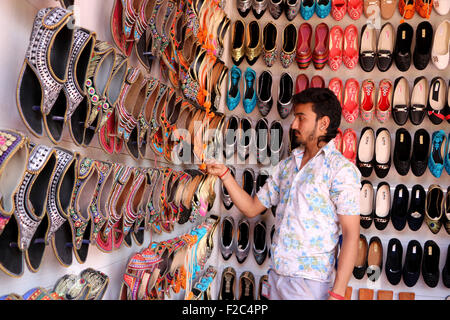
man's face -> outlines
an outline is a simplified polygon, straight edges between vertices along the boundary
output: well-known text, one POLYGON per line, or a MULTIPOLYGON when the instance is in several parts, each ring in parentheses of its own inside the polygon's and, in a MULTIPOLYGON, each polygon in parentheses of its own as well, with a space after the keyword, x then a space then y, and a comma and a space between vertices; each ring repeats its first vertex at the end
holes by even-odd
POLYGON ((320 135, 316 113, 312 111, 313 103, 308 103, 304 104, 296 104, 294 107, 294 114, 295 118, 291 126, 293 130, 296 144, 305 145, 312 142, 317 142, 317 140, 320 135))

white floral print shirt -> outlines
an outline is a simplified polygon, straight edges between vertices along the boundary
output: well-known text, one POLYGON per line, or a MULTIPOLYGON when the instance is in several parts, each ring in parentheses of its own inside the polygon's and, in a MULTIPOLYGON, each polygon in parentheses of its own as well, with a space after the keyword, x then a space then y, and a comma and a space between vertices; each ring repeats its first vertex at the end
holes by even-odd
POLYGON ((272 243, 272 259, 271 266, 279 275, 304 278, 324 282, 330 282, 335 262, 335 253, 337 248, 340 228, 338 215, 360 215, 360 186, 361 176, 357 167, 343 156, 335 147, 333 139, 299 170, 305 149, 301 147, 293 150, 291 155, 274 167, 272 172, 266 183, 257 194, 258 199, 267 209, 277 205, 275 221, 275 230, 272 243))

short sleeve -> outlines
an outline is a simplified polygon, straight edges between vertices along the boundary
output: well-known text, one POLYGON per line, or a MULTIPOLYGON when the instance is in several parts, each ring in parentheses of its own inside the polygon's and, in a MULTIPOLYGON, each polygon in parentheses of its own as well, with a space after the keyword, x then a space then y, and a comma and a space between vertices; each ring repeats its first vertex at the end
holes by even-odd
POLYGON ((261 187, 257 194, 257 196, 262 205, 268 209, 274 206, 277 206, 280 200, 280 166, 282 162, 280 162, 274 169, 267 180, 263 187, 261 187))
POLYGON ((330 197, 336 208, 336 213, 342 215, 360 215, 360 199, 361 177, 359 170, 352 163, 347 163, 339 169, 332 182, 330 192, 330 197))

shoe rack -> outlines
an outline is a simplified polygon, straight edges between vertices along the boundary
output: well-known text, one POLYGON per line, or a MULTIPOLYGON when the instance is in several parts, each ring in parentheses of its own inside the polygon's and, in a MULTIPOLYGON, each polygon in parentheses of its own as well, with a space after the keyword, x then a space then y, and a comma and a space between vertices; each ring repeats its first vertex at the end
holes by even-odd
MULTIPOLYGON (((275 120, 280 120, 284 129, 284 145, 289 143, 288 131, 293 118, 292 114, 282 121, 276 107, 280 77, 283 72, 287 72, 292 76, 295 89, 295 78, 302 73, 306 74, 310 80, 315 75, 323 76, 327 88, 330 80, 335 77, 340 78, 345 86, 346 79, 355 78, 361 84, 364 79, 374 79, 377 91, 379 82, 383 79, 390 79, 393 85, 396 78, 403 76, 408 80, 411 92, 416 77, 425 76, 430 84, 432 77, 441 76, 448 84, 450 66, 443 70, 438 70, 431 61, 425 70, 420 71, 415 68, 413 63, 407 72, 400 72, 394 63, 387 72, 380 72, 376 66, 371 73, 366 72, 358 65, 353 69, 348 69, 344 64, 335 72, 327 65, 321 70, 316 70, 312 62, 306 70, 300 70, 295 61, 287 69, 283 69, 279 56, 272 68, 267 67, 261 56, 251 68, 256 71, 255 91, 257 88, 257 80, 263 71, 268 70, 272 73, 272 90, 273 106, 267 117, 269 124, 275 120)), ((360 281, 352 276, 348 286, 353 288, 351 298, 357 301, 359 288, 369 288, 375 290, 392 290, 396 300, 400 292, 413 292, 416 300, 436 299, 440 300, 448 296, 449 289, 442 284, 442 273, 437 287, 431 288, 426 285, 421 274, 416 286, 409 288, 402 281, 395 287, 388 282, 385 272, 386 254, 390 238, 398 238, 403 246, 403 263, 409 241, 415 239, 423 246, 427 240, 434 240, 440 248, 440 260, 439 267, 440 273, 444 266, 450 237, 443 228, 435 236, 428 228, 425 221, 417 232, 411 231, 407 225, 402 231, 397 231, 390 222, 384 231, 377 230, 373 223, 369 229, 361 228, 361 233, 365 235, 368 243, 373 236, 378 236, 381 240, 383 248, 383 268, 380 278, 374 283, 366 276, 360 281)), ((223 59, 230 69, 233 65, 230 52, 231 27, 237 19, 241 19, 247 24, 254 20, 259 22, 261 34, 265 25, 271 21, 277 28, 277 48, 280 53, 283 44, 282 35, 284 29, 289 23, 293 23, 297 29, 303 22, 308 22, 313 27, 312 46, 314 46, 314 30, 317 25, 324 22, 331 28, 338 25, 344 28, 352 23, 358 28, 358 44, 360 40, 361 29, 369 20, 362 14, 360 20, 353 20, 347 13, 342 20, 336 21, 330 15, 322 19, 315 14, 311 19, 305 21, 299 13, 293 21, 288 21, 284 13, 275 21, 267 10, 258 21, 251 12, 244 19, 238 14, 235 1, 227 1, 226 11, 231 20, 230 31, 225 39, 226 46, 223 59)), ((227 261, 223 260, 219 250, 220 228, 217 229, 215 250, 210 262, 217 261, 218 273, 211 289, 212 298, 216 299, 219 294, 222 271, 227 267, 232 266, 236 272, 235 297, 239 298, 239 276, 246 271, 251 271, 255 277, 255 296, 257 296, 260 276, 266 275, 270 264, 268 257, 261 267, 256 263, 251 249, 248 257, 242 265, 238 263, 235 254, 227 261)), ((373 185, 375 194, 378 183, 385 181, 389 183, 391 190, 391 204, 393 199, 395 187, 399 184, 406 185, 410 193, 414 184, 421 184, 426 192, 431 184, 439 184, 445 192, 450 183, 450 176, 444 171, 439 179, 435 178, 427 168, 425 175, 418 177, 414 176, 411 171, 405 176, 399 176, 392 162, 388 175, 383 179, 379 179, 374 172, 367 178, 373 185)), ((342 116, 340 129, 344 132, 349 127, 356 132, 358 146, 362 128, 369 126, 376 130, 383 127, 388 129, 391 135, 391 156, 393 160, 396 130, 400 128, 394 121, 392 116, 383 125, 375 118, 368 124, 362 121, 360 117, 350 125, 342 116)), ((257 106, 250 115, 245 113, 242 102, 244 91, 243 77, 248 64, 245 58, 239 67, 242 73, 240 91, 242 100, 232 112, 222 103, 220 111, 226 115, 247 116, 252 122, 253 128, 261 117, 257 106)), ((424 128, 431 135, 442 128, 448 136, 450 129, 448 122, 443 122, 439 125, 433 125, 427 115, 421 125, 415 126, 409 120, 403 127, 411 133, 412 140, 417 129, 424 128)), ((232 216, 235 221, 235 232, 238 222, 243 216, 235 206, 227 211, 220 198, 220 181, 216 187, 217 197, 213 210, 222 216, 232 216)), ((242 186, 242 173, 247 168, 253 168, 256 176, 261 169, 272 169, 256 164, 256 158, 250 155, 250 164, 241 164, 235 156, 236 180, 242 186)), ((270 231, 274 221, 270 208, 264 215, 250 219, 250 246, 253 242, 253 227, 260 220, 266 221, 267 243, 270 244, 270 231)), ((389 21, 396 31, 402 17, 397 6, 394 15, 390 20, 379 19, 375 22, 377 37, 383 24, 389 21)), ((412 51, 415 46, 415 31, 419 23, 425 20, 416 13, 412 19, 406 20, 414 29, 412 51)), ((433 9, 429 21, 436 31, 438 24, 449 17, 438 15, 433 9)), ((284 158, 288 154, 285 149, 284 158)))
MULTIPOLYGON (((0 1, 1 17, 1 39, 10 49, 0 51, 0 63, 2 70, 0 77, 0 95, 2 103, 0 107, 0 128, 18 130, 28 135, 33 142, 50 146, 54 145, 46 135, 41 138, 34 137, 26 128, 17 110, 16 103, 16 91, 17 81, 28 45, 34 19, 39 9, 47 7, 59 6, 59 2, 55 0, 26 0, 22 1, 0 1)), ((109 276, 110 281, 103 300, 117 300, 126 265, 130 257, 135 253, 147 247, 152 240, 161 241, 187 233, 203 220, 198 219, 195 224, 189 223, 182 225, 177 224, 173 232, 156 235, 146 231, 143 246, 138 246, 134 241, 131 248, 123 246, 118 250, 106 254, 102 252, 95 246, 90 246, 87 259, 84 264, 80 264, 74 259, 72 265, 66 268, 59 264, 50 245, 46 248, 40 269, 37 273, 31 273, 24 265, 24 274, 19 278, 13 278, 0 271, 0 296, 14 292, 20 295, 35 287, 53 288, 58 279, 67 274, 78 274, 83 270, 89 267, 101 271, 109 276)), ((114 0, 76 0, 74 13, 76 18, 76 25, 96 32, 97 39, 106 41, 113 44, 110 28, 110 17, 114 0)), ((91 144, 86 148, 76 146, 71 139, 68 128, 64 127, 62 139, 58 146, 70 150, 79 152, 82 156, 86 156, 100 160, 107 160, 133 166, 153 167, 157 165, 164 166, 174 166, 167 163, 161 158, 156 158, 148 147, 146 160, 136 161, 124 150, 121 154, 107 155, 101 148, 95 135, 91 144)), ((131 66, 140 66, 134 51, 129 60, 131 66)), ((159 79, 159 71, 154 67, 150 74, 159 79)), ((185 296, 183 292, 171 297, 181 299, 185 296)))

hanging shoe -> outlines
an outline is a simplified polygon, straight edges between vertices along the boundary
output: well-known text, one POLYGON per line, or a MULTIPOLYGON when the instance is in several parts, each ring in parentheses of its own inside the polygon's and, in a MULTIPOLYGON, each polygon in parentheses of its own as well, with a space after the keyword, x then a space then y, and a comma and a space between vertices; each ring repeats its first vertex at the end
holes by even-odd
POLYGON ((310 84, 310 88, 325 88, 325 82, 322 76, 318 75, 314 75, 311 79, 310 84))
POLYGON ((397 125, 402 126, 407 122, 410 111, 410 93, 409 84, 406 78, 400 77, 395 80, 394 86, 393 101, 392 115, 394 120, 397 125))
POLYGON ((235 65, 233 65, 233 66, 230 70, 228 76, 228 87, 226 103, 229 110, 232 111, 238 106, 241 98, 240 91, 240 84, 242 73, 240 69, 235 65))
POLYGON ((264 14, 266 11, 268 5, 268 1, 270 0, 253 0, 252 3, 252 11, 255 18, 259 20, 264 14))
POLYGON ((363 12, 363 0, 348 0, 347 9, 349 16, 354 20, 358 20, 363 12))
POLYGON ((335 26, 330 30, 329 51, 329 58, 328 63, 331 70, 336 71, 339 69, 342 63, 343 54, 344 40, 344 33, 343 29, 339 26, 335 26))
POLYGON ((280 78, 279 93, 278 97, 277 108, 279 114, 282 119, 284 119, 288 117, 291 111, 292 107, 293 85, 293 80, 289 73, 283 73, 280 78))
POLYGON ((411 170, 413 174, 417 177, 422 176, 425 172, 427 168, 429 151, 430 147, 430 136, 428 132, 424 129, 419 129, 414 133, 413 148, 411 158, 411 170))
MULTIPOLYGON (((226 210, 230 210, 233 206, 234 205, 228 192, 226 188, 222 183, 222 198, 224 206, 226 210)), ((233 166, 229 166, 230 171, 233 177, 235 177, 235 169, 233 166)))
POLYGON ((355 25, 348 25, 344 31, 343 58, 344 65, 349 69, 352 69, 356 67, 358 63, 359 54, 358 43, 358 30, 355 25))
POLYGON ((414 31, 411 25, 405 22, 398 26, 397 31, 396 41, 394 49, 394 60, 396 65, 399 70, 403 72, 407 71, 410 67, 412 61, 411 48, 413 37, 414 31))
POLYGON ((385 128, 379 128, 376 133, 375 150, 375 171, 377 176, 382 179, 386 177, 390 169, 391 163, 391 138, 389 130, 385 128))
POLYGON ((354 164, 356 163, 357 149, 357 139, 356 132, 352 129, 349 128, 344 131, 343 136, 343 141, 342 152, 343 156, 353 163, 354 164))
POLYGON ((331 14, 333 18, 337 21, 339 21, 343 19, 347 11, 347 0, 332 0, 332 5, 331 14))
POLYGON ((413 53, 413 62, 416 69, 420 70, 424 70, 428 65, 431 59, 431 52, 433 40, 433 27, 430 22, 426 21, 422 21, 417 27, 416 32, 416 36, 415 47, 413 53))
POLYGON ((443 206, 445 200, 443 191, 438 184, 433 184, 429 186, 426 198, 425 207, 425 221, 428 227, 433 234, 437 234, 440 230, 442 226, 443 206))
POLYGON ((432 11, 433 5, 434 0, 416 0, 415 5, 416 12, 423 18, 428 19, 429 19, 432 11))
POLYGON ((338 100, 340 105, 342 106, 343 93, 344 89, 342 81, 340 78, 335 77, 330 80, 328 87, 336 96, 338 100))
POLYGON ((362 82, 361 88, 361 96, 360 111, 362 120, 367 123, 371 122, 374 117, 375 111, 375 101, 376 91, 375 82, 371 79, 367 79, 362 82))
MULTIPOLYGON (((314 15, 316 4, 317 6, 316 0, 298 0, 300 7, 299 7, 301 15, 304 20, 308 20, 314 15)), ((293 16, 292 18, 289 20, 293 20, 293 16)))
POLYGON ((376 207, 374 217, 374 224, 377 230, 381 231, 385 229, 389 223, 391 212, 391 195, 390 188, 389 184, 385 182, 380 182, 377 187, 376 198, 376 207))
POLYGON ((359 84, 357 80, 352 78, 347 80, 345 85, 344 94, 344 99, 342 107, 342 113, 345 120, 349 123, 353 123, 359 116, 359 84))
POLYGON ((277 34, 278 34, 276 26, 270 22, 266 24, 263 30, 263 59, 267 67, 272 67, 276 60, 278 56, 277 45, 277 34))
POLYGON ((398 5, 399 11, 402 18, 407 19, 412 19, 414 16, 416 9, 415 11, 415 6, 416 0, 399 0, 398 5))
POLYGON ((365 17, 373 21, 378 17, 379 17, 380 11, 380 0, 364 0, 363 7, 363 12, 365 17))
POLYGON ((248 66, 244 74, 244 87, 243 106, 246 113, 249 114, 253 111, 255 107, 257 102, 256 85, 256 72, 248 66))
POLYGON ((392 110, 392 100, 393 90, 391 81, 387 79, 384 79, 379 82, 378 100, 376 108, 376 117, 380 123, 385 123, 390 117, 392 110))
POLYGON ((258 265, 262 265, 264 262, 266 258, 268 249, 267 247, 266 240, 266 226, 264 221, 259 221, 254 227, 253 232, 253 236, 254 236, 252 249, 255 260, 258 265))
POLYGON ((239 126, 237 142, 237 153, 240 159, 244 161, 248 159, 250 150, 250 146, 254 143, 254 137, 252 127, 252 121, 248 118, 244 117, 240 119, 239 126))
POLYGON ((361 34, 359 53, 359 63, 362 69, 366 72, 370 72, 374 69, 376 62, 376 31, 374 27, 370 24, 366 24, 362 27, 361 34))
POLYGON ((320 24, 316 26, 315 33, 315 45, 312 58, 314 64, 315 70, 319 70, 323 69, 326 64, 327 64, 329 52, 329 43, 328 45, 329 37, 329 29, 328 25, 324 23, 320 23, 320 24))
POLYGON ((444 151, 446 140, 446 133, 442 130, 438 130, 440 131, 436 131, 432 134, 431 145, 431 150, 429 156, 428 163, 428 167, 430 171, 436 178, 440 177, 444 168, 444 164, 445 150, 444 151))
POLYGON ((269 11, 272 17, 276 20, 280 17, 284 10, 284 8, 285 4, 283 0, 269 0, 268 3, 268 5, 269 11))
POLYGON ((428 109, 428 116, 430 120, 433 124, 438 125, 442 123, 446 118, 445 111, 447 95, 447 87, 446 83, 442 77, 434 77, 431 81, 429 93, 427 111, 428 109))
POLYGON ((251 9, 252 5, 252 0, 238 0, 236 6, 237 4, 237 9, 240 16, 243 18, 247 17, 247 16, 251 9))
POLYGON ((309 80, 307 75, 303 73, 302 73, 298 75, 296 79, 296 85, 295 94, 299 93, 309 88, 309 80))
POLYGON ((308 68, 308 67, 311 62, 312 58, 311 42, 312 34, 312 28, 310 24, 305 22, 300 25, 298 32, 298 38, 296 54, 296 60, 297 64, 300 69, 304 69, 308 68))
POLYGON ((235 284, 237 280, 237 277, 236 272, 233 267, 228 267, 223 270, 220 288, 218 298, 218 300, 235 300, 235 284))
POLYGON ((297 32, 295 26, 292 24, 288 24, 285 28, 283 32, 283 36, 282 43, 283 41, 282 50, 280 56, 281 64, 283 68, 288 68, 293 62, 296 55, 297 39, 297 32))
MULTIPOLYGON (((16 91, 17 95, 17 107, 22 120, 31 133, 37 137, 42 137, 44 132, 44 123, 50 122, 58 126, 58 130, 51 130, 49 137, 55 143, 60 141, 65 114, 67 107, 67 98, 62 90, 68 78, 68 69, 74 30, 68 26, 74 13, 62 8, 48 8, 39 10, 36 16, 27 52, 20 73, 16 91), (54 118, 50 115, 56 103, 64 110, 57 112, 54 118), (54 131, 59 131, 59 136, 53 137, 54 131)), ((49 131, 48 124, 45 128, 49 131)))
POLYGON ((404 176, 408 174, 410 168, 411 160, 410 154, 411 152, 411 137, 408 131, 403 128, 401 128, 396 131, 395 145, 394 148, 393 158, 394 165, 399 175, 404 176))
POLYGON ((429 93, 429 87, 428 80, 423 76, 417 77, 414 81, 414 85, 411 96, 411 106, 409 116, 411 122, 415 125, 420 125, 423 121, 426 115, 429 93))
POLYGON ((269 114, 272 108, 273 103, 272 92, 272 75, 270 71, 263 71, 259 77, 258 82, 258 91, 257 96, 258 100, 257 105, 261 115, 265 117, 269 114))
POLYGON ((266 118, 261 118, 257 123, 255 127, 256 134, 257 162, 264 165, 268 164, 268 160, 270 157, 270 152, 269 143, 270 139, 269 132, 269 126, 268 122, 266 118))
POLYGON ((316 3, 315 11, 318 17, 322 19, 326 18, 330 13, 331 12, 332 4, 332 0, 317 0, 316 3))
POLYGON ((384 72, 388 70, 391 66, 393 62, 393 56, 395 44, 395 31, 391 23, 387 22, 382 27, 379 35, 377 47, 377 66, 380 72, 384 72))
POLYGON ((375 134, 372 128, 366 126, 361 132, 361 136, 358 148, 356 164, 360 171, 363 177, 369 177, 373 171, 375 151, 375 134))
POLYGON ((447 16, 450 11, 450 4, 448 1, 442 0, 434 0, 434 9, 439 15, 443 16, 447 16))
POLYGON ((360 214, 360 224, 362 228, 369 229, 373 221, 374 211, 374 191, 372 183, 367 180, 361 182, 362 186, 360 192, 361 213, 360 214))
POLYGON ((245 54, 245 28, 246 30, 245 24, 243 20, 238 20, 232 25, 231 32, 231 55, 233 63, 237 66, 239 66, 244 58, 245 54))
POLYGON ((399 0, 381 0, 380 3, 380 10, 381 18, 385 20, 390 20, 393 16, 396 11, 397 7, 397 1, 399 0))
POLYGON ((230 259, 232 255, 236 250, 235 245, 235 224, 234 220, 232 216, 227 216, 222 219, 219 245, 221 254, 224 260, 226 261, 230 259))
POLYGON ((250 244, 250 225, 248 220, 244 218, 239 221, 237 228, 236 243, 235 249, 235 253, 238 263, 241 264, 245 261, 249 253, 251 247, 250 244))
POLYGON ((252 66, 256 63, 260 55, 262 50, 261 37, 260 27, 258 21, 251 21, 247 26, 245 32, 245 57, 249 65, 252 66))
POLYGON ((271 162, 272 166, 276 165, 283 157, 284 150, 284 146, 283 139, 284 133, 282 125, 280 121, 273 121, 270 126, 269 137, 270 135, 270 145, 269 143, 271 162))
POLYGON ((411 193, 411 200, 410 205, 408 211, 407 220, 409 228, 413 231, 419 230, 423 222, 425 215, 425 205, 426 193, 424 189, 421 184, 417 184, 413 186, 411 193))

